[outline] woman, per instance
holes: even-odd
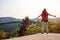
[[[42,12],[42,14],[37,17],[38,19],[41,15],[42,17],[42,21],[41,19],[42,25],[42,35],[44,32],[44,23],[46,23],[46,27],[47,33],[48,35],[48,15],[55,17],[56,17],[56,16],[49,14],[46,10],[45,8]]]

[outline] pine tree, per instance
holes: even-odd
[[[17,31],[19,34],[19,36],[23,36],[24,32],[25,32],[27,27],[32,24],[32,23],[28,16],[26,16],[24,20],[23,18],[23,22],[21,24],[19,31]]]

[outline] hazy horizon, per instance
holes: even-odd
[[[60,19],[60,13],[59,15],[60,11],[60,7],[59,3],[60,5],[60,0],[0,0],[0,17],[12,17],[21,19],[27,16],[32,19],[33,18],[35,18],[40,15],[43,9],[46,8],[48,13],[53,14],[51,15],[56,15],[58,19],[59,17]],[[49,18],[55,18],[50,16],[49,16]]]

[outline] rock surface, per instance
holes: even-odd
[[[39,33],[37,34],[31,35],[20,37],[8,39],[4,39],[7,40],[60,40],[60,34],[51,33],[47,34],[45,33],[43,34]]]

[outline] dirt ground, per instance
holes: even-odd
[[[47,34],[45,33],[43,34],[39,33],[37,34],[31,35],[20,37],[8,39],[4,39],[7,40],[60,40],[60,34],[51,33]]]

